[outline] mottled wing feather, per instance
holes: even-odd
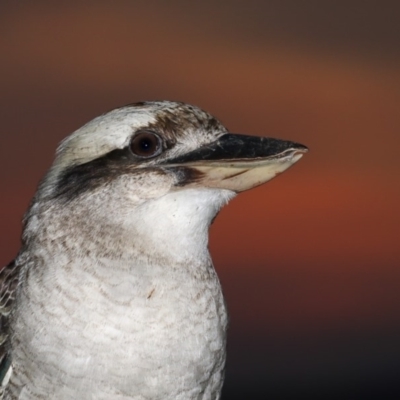
[[[3,386],[3,381],[10,367],[10,360],[7,351],[8,327],[8,318],[12,308],[15,296],[19,278],[19,266],[13,261],[8,264],[9,265],[3,267],[0,272],[0,398],[2,398]]]

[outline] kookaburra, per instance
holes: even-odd
[[[67,137],[58,148],[54,163],[40,184],[24,219],[21,249],[15,260],[0,271],[1,347],[1,389],[4,399],[107,400],[219,400],[224,374],[227,315],[221,288],[208,251],[208,228],[219,210],[238,193],[266,182],[295,163],[308,149],[303,145],[283,140],[232,134],[215,118],[198,108],[184,103],[162,101],[137,103],[113,110],[94,119]]]

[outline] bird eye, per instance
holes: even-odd
[[[161,152],[161,140],[158,135],[148,131],[143,131],[136,134],[132,139],[130,144],[130,148],[133,154],[139,157],[144,158],[148,158],[153,157],[157,155]]]

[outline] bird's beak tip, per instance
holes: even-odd
[[[298,149],[297,149],[294,151],[292,156],[293,162],[297,162],[299,160],[307,153],[308,153],[309,149],[305,146],[301,145],[303,147]]]

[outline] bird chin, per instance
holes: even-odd
[[[299,160],[306,151],[290,150],[278,157],[261,159],[229,160],[214,161],[205,163],[201,162],[185,166],[192,171],[192,175],[196,177],[190,184],[190,186],[199,186],[212,188],[227,189],[236,192],[240,192],[251,189],[265,183],[283,172]]]

